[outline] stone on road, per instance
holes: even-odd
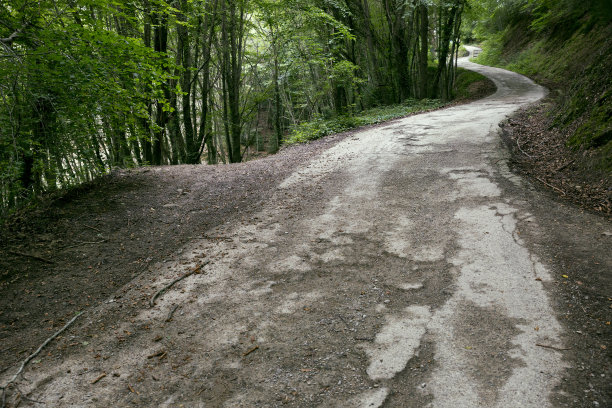
[[[517,221],[531,217],[526,204],[503,187],[523,181],[508,170],[497,132],[498,123],[522,105],[542,99],[546,91],[521,75],[464,61],[460,64],[490,77],[499,89],[494,95],[473,103],[409,117],[354,133],[284,180],[271,201],[251,220],[234,220],[208,234],[210,238],[194,241],[171,262],[161,264],[127,286],[122,300],[101,305],[89,318],[88,325],[96,326],[96,316],[112,313],[123,302],[136,301],[168,284],[188,267],[210,260],[201,273],[192,275],[162,295],[154,308],[143,307],[140,313],[89,340],[89,344],[55,364],[51,361],[28,373],[33,398],[46,401],[50,406],[145,406],[262,407],[287,406],[414,407],[549,407],[548,397],[564,369],[561,352],[538,344],[560,348],[561,329],[542,284],[551,278],[547,269],[527,248],[516,228]],[[93,386],[91,382],[103,372],[109,374]]]

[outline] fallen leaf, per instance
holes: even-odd
[[[563,278],[568,279],[568,275],[562,275]]]

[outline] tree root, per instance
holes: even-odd
[[[18,378],[22,373],[28,363],[34,358],[52,341],[56,338],[63,332],[71,325],[75,322],[77,318],[81,316],[85,312],[80,312],[75,316],[53,335],[46,340],[35,352],[30,355],[22,362],[20,367],[13,377],[3,386],[1,386],[2,390],[2,403],[1,407],[4,408],[6,405],[6,391],[8,387],[16,382]],[[22,395],[24,393],[20,392]]]
[[[169,289],[175,284],[188,277],[201,271],[201,268],[208,264],[211,261],[207,261],[197,267],[193,270],[172,281],[172,282],[162,288],[154,294],[150,300],[150,306],[151,308],[155,305],[155,300],[162,294]]]

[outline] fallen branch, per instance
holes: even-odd
[[[221,236],[214,236],[202,235],[202,238],[210,240],[221,240],[229,242],[233,242],[233,239],[229,237]]]
[[[175,284],[188,277],[192,275],[200,272],[201,268],[209,263],[211,261],[207,261],[200,265],[193,270],[172,281],[172,282],[162,288],[154,294],[150,300],[150,307],[153,307],[156,299],[162,294],[169,289]]]
[[[571,350],[571,348],[559,348],[554,346],[542,344],[536,344],[536,346],[543,347],[543,348],[547,348],[559,351],[564,351]]]
[[[5,404],[6,389],[12,384],[16,381],[19,376],[23,371],[27,364],[41,352],[44,348],[46,346],[63,332],[71,325],[75,322],[77,318],[81,316],[85,312],[80,312],[75,316],[68,322],[58,331],[53,335],[46,340],[38,349],[24,360],[16,373],[4,386],[0,387],[2,390],[2,405],[4,408]]]
[[[24,257],[28,257],[45,263],[50,264],[55,264],[55,262],[41,257],[36,255],[29,254],[16,251],[7,251],[11,254]]]
[[[536,179],[549,187],[554,189],[558,191],[564,195],[565,197],[566,193],[564,191],[546,182],[540,178],[538,177],[536,177]]]

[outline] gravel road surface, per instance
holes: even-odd
[[[22,391],[50,406],[266,407],[555,407],[551,394],[565,371],[563,332],[546,286],[556,272],[527,247],[516,224],[527,223],[537,229],[538,222],[525,199],[510,192],[525,187],[524,181],[509,171],[498,133],[498,123],[520,107],[541,99],[547,91],[523,76],[500,69],[479,66],[461,58],[460,65],[490,77],[499,89],[493,96],[472,103],[410,117],[354,133],[299,168],[281,183],[263,209],[246,220],[228,222],[189,244],[165,262],[158,263],[99,306],[84,314],[85,329],[97,333],[85,340],[71,330],[63,338],[73,350],[58,359],[48,357],[28,373]],[[126,304],[142,304],[128,319],[112,321]],[[148,307],[152,295],[182,275],[194,272],[165,291]]]

